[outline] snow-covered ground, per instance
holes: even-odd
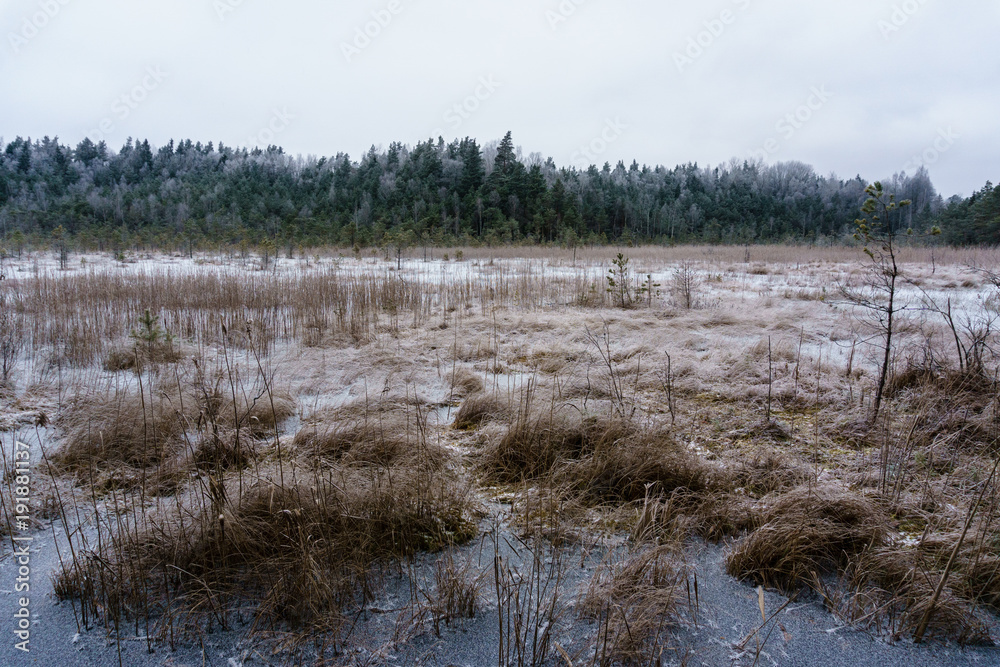
[[[536,290],[536,298],[518,297],[516,307],[449,313],[442,299],[432,299],[422,319],[379,330],[366,341],[324,341],[308,345],[293,336],[278,337],[263,365],[297,401],[297,414],[283,425],[282,438],[291,439],[301,424],[326,411],[386,396],[409,401],[429,416],[430,437],[463,457],[474,455],[479,442],[450,428],[458,403],[449,379],[460,368],[517,404],[536,383],[586,396],[608,380],[593,342],[607,326],[609,350],[642,414],[664,418],[662,394],[667,353],[671,355],[673,382],[689,396],[716,396],[737,402],[767,395],[768,343],[774,354],[774,396],[801,401],[854,401],[872,386],[872,348],[856,343],[872,333],[842,296],[842,287],[864,286],[862,255],[848,261],[811,258],[747,263],[696,252],[690,257],[699,309],[679,309],[671,285],[684,257],[639,250],[629,269],[640,283],[649,275],[655,287],[647,306],[631,310],[576,305],[575,297],[594,289],[603,299],[614,250],[596,257],[593,251],[574,261],[567,252],[519,257],[480,250],[459,261],[435,249],[433,260],[407,256],[400,264],[381,255],[280,258],[263,271],[259,257],[130,255],[123,264],[106,253],[72,255],[65,271],[50,252],[4,260],[1,290],[18,290],[34,280],[103,273],[141,279],[156,276],[216,275],[266,281],[272,276],[375,276],[427,285],[432,296],[437,288],[464,284],[477,294],[488,295],[491,289]],[[760,624],[758,591],[723,574],[724,546],[689,544],[686,559],[702,586],[699,622],[679,629],[676,645],[696,647],[691,655],[665,654],[663,664],[738,665],[1000,665],[996,649],[891,644],[845,627],[814,598],[795,601],[778,614],[778,625],[759,658],[739,643]],[[109,638],[103,630],[81,628],[73,603],[56,601],[50,578],[68,552],[67,531],[89,529],[92,508],[83,507],[67,521],[47,519],[30,528],[32,653],[25,656],[15,648],[12,632],[0,640],[0,665],[195,665],[290,664],[288,656],[268,654],[244,642],[245,627],[179,643],[176,652],[157,642],[149,653],[145,628],[128,625]],[[387,582],[386,590],[360,614],[355,651],[343,658],[345,665],[496,664],[496,595],[484,586],[481,613],[435,635],[428,626],[411,626],[406,642],[389,641],[403,619],[397,603],[432,579],[434,557],[426,556],[414,568]],[[35,468],[41,470],[41,447],[60,447],[58,420],[73,395],[128,385],[137,379],[132,373],[105,371],[98,362],[84,368],[52,363],[46,349],[28,349],[16,369],[14,389],[0,396],[0,440],[9,463],[19,440],[29,446]],[[941,317],[920,306],[925,293],[942,306],[949,301],[958,321],[989,315],[994,288],[962,261],[904,264],[900,294],[909,324],[900,338],[899,363],[931,333],[944,356],[953,350]],[[593,642],[596,625],[578,618],[573,602],[604,559],[613,559],[621,543],[593,541],[563,555],[577,565],[561,585],[567,606],[557,631],[558,643],[570,655]],[[518,553],[509,509],[485,497],[481,539],[454,552],[456,558],[475,561],[488,575],[498,549],[517,567],[529,567],[530,553]],[[14,588],[19,565],[9,547],[0,550],[0,616],[8,629],[20,604]],[[192,345],[186,357],[222,367],[218,351]],[[689,439],[699,456],[714,456],[701,430]],[[770,614],[788,599],[769,591],[764,602]],[[251,371],[255,360],[243,349],[232,356]],[[691,412],[690,420],[708,423],[711,417]],[[546,664],[566,664],[557,650]],[[573,664],[590,664],[586,652]],[[501,527],[488,543],[490,526]]]

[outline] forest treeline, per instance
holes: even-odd
[[[702,243],[837,242],[851,238],[868,182],[820,175],[800,162],[769,164],[735,161],[710,169],[692,163],[671,168],[619,164],[581,169],[561,167],[535,153],[525,158],[509,133],[502,140],[481,146],[475,139],[424,141],[411,146],[393,142],[387,149],[373,148],[356,160],[342,153],[330,158],[292,157],[278,147],[246,149],[184,140],[157,147],[130,138],[118,152],[86,138],[74,147],[60,144],[57,138],[0,140],[0,234],[7,252],[19,251],[25,244],[70,243],[77,249],[196,248],[214,244],[272,244],[276,246],[389,246],[527,243]],[[1000,238],[1000,189],[988,184],[970,197],[945,200],[935,190],[925,169],[913,175],[898,174],[884,181],[888,191],[913,202],[897,224],[921,232],[938,226],[942,231],[936,242],[951,244],[995,244]]]

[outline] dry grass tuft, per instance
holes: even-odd
[[[913,393],[923,400],[929,395],[935,397],[967,399],[972,407],[980,409],[989,403],[991,392],[995,392],[996,384],[994,378],[990,377],[984,369],[945,370],[929,363],[910,361],[903,369],[896,372],[887,380],[886,395],[892,397]]]
[[[662,431],[640,432],[616,421],[592,427],[599,436],[591,439],[592,447],[589,454],[578,460],[566,462],[554,475],[555,481],[592,502],[628,503],[643,500],[647,493],[654,495],[669,495],[676,491],[699,492],[706,490],[710,484],[708,469],[687,447],[677,441],[668,433]]]
[[[216,472],[244,469],[250,466],[257,457],[257,449],[258,443],[243,430],[234,430],[223,427],[202,434],[195,449],[193,458],[195,465],[198,469]]]
[[[144,494],[151,496],[171,496],[179,492],[192,476],[191,470],[174,461],[168,461],[150,468],[141,468],[120,464],[104,466],[88,473],[80,472],[80,477],[87,474],[87,480],[90,484],[90,489],[96,496],[121,491],[131,491],[141,488]]]
[[[887,518],[876,506],[860,495],[839,487],[827,486],[801,487],[778,497],[762,514],[762,525],[737,545],[727,559],[727,573],[741,579],[749,578],[758,583],[788,591],[813,580],[814,575],[847,566],[851,559],[867,549],[881,546],[887,537]]]
[[[681,525],[694,526],[712,521],[700,510],[707,497],[722,481],[715,471],[664,429],[643,430],[632,420],[620,417],[583,417],[577,412],[551,410],[526,416],[523,408],[515,421],[503,432],[488,440],[479,457],[479,468],[487,480],[503,483],[543,482],[548,494],[558,496],[571,505],[581,506],[643,504],[638,522],[658,531],[672,532]]]
[[[514,483],[541,478],[552,473],[558,464],[581,458],[630,434],[634,426],[622,420],[611,420],[593,417],[584,419],[576,415],[553,409],[536,415],[523,408],[504,434],[487,445],[480,458],[480,468],[488,479],[503,483]]]
[[[273,390],[272,392],[262,391],[253,396],[237,396],[234,402],[231,396],[222,398],[217,405],[216,417],[218,422],[231,428],[247,429],[256,437],[266,437],[274,434],[277,425],[296,414],[296,403],[291,394],[284,390]]]
[[[191,425],[190,414],[184,414],[197,406],[185,403],[177,393],[163,393],[140,396],[139,391],[125,390],[120,392],[79,397],[64,411],[60,421],[65,433],[64,444],[51,458],[57,467],[81,474],[92,467],[125,465],[137,468],[145,468],[170,458],[180,451],[180,436]]]
[[[884,634],[896,639],[914,634],[934,596],[935,588],[941,574],[939,567],[929,562],[919,549],[886,546],[863,552],[846,573],[845,580],[853,592],[848,595],[827,595],[828,604],[852,624]],[[955,585],[946,587],[936,602],[925,637],[956,641],[961,644],[992,644],[987,627],[975,612],[974,607],[981,600],[979,591],[967,589],[968,568],[956,578]],[[966,568],[971,564],[966,560],[962,567]]]
[[[756,497],[761,497],[771,493],[785,490],[806,483],[811,475],[808,469],[790,460],[788,456],[771,447],[759,447],[748,456],[739,458],[729,469],[733,485]]]
[[[1000,611],[1000,555],[994,554],[980,554],[979,556],[965,562],[952,587],[964,597],[987,606],[996,611]]]
[[[293,441],[295,446],[330,465],[335,462],[345,465],[370,465],[388,466],[407,461],[412,463],[419,459],[422,463],[437,466],[443,462],[444,454],[438,447],[429,445],[422,438],[423,427],[420,412],[401,404],[388,401],[372,405],[357,403],[330,411],[297,433]]]
[[[975,523],[969,532],[976,537],[967,537],[956,555],[948,585],[959,597],[977,605],[985,605],[1000,612],[1000,539],[996,538],[995,518],[991,517]],[[913,564],[923,571],[941,571],[961,536],[958,531],[924,535],[915,553],[908,561],[918,560]]]
[[[406,438],[405,425],[399,424],[395,418],[388,425],[384,420],[369,422],[363,420],[346,423],[325,419],[301,429],[296,435],[292,443],[299,449],[310,452],[321,457],[328,462],[340,461],[349,455],[356,461],[385,465],[392,463],[406,447]],[[403,425],[404,431],[397,430]]]
[[[720,491],[695,494],[684,506],[684,528],[690,533],[696,534],[707,540],[715,542],[727,537],[740,534],[759,525],[759,513],[753,501],[744,494]]]
[[[369,596],[378,564],[422,550],[434,550],[471,539],[476,526],[468,519],[468,496],[454,478],[405,469],[378,472],[338,469],[321,476],[282,485],[274,469],[242,489],[232,480],[227,483],[221,512],[216,502],[202,509],[182,508],[150,517],[147,530],[117,533],[95,554],[81,556],[63,570],[55,585],[60,597],[79,597],[92,615],[117,614],[127,618],[178,612],[197,621],[213,620],[225,626],[230,611],[249,606],[255,610],[257,628],[280,621],[337,634],[346,608]]]
[[[748,438],[755,440],[788,441],[793,438],[787,427],[775,420],[770,420],[762,420],[746,428],[735,431],[732,435],[737,437]]]
[[[997,392],[995,381],[987,377],[983,373],[965,371],[928,376],[919,384],[905,389],[900,398],[901,403],[912,407],[912,411],[917,413],[914,442],[920,447],[933,447],[935,443],[948,442],[949,448],[970,454],[994,457],[998,450],[996,438]]]
[[[669,545],[630,555],[622,564],[597,573],[592,580],[581,610],[584,616],[597,619],[600,624],[595,659],[600,655],[600,664],[659,664],[666,644],[666,634],[682,620],[681,607],[686,600],[688,579],[686,568],[679,560],[676,547]]]
[[[456,415],[454,423],[455,428],[462,430],[469,430],[477,428],[487,421],[503,419],[509,417],[511,410],[509,402],[502,399],[494,393],[484,393],[480,392],[471,395],[465,399]]]
[[[474,618],[477,611],[479,592],[482,581],[481,576],[477,576],[473,561],[467,561],[463,566],[457,566],[452,555],[448,554],[436,562],[434,571],[435,587],[433,595],[428,597],[429,607],[436,635],[440,637],[442,620],[449,627],[453,621],[465,618]]]
[[[77,397],[59,420],[65,433],[64,444],[53,456],[53,461],[58,467],[75,472],[108,464],[144,468],[170,460],[183,450],[184,434],[191,434],[199,428],[211,425],[263,437],[273,434],[277,424],[295,414],[295,402],[288,393],[278,392],[247,399],[228,400],[215,393],[202,393],[172,388],[160,391],[126,389]]]
[[[123,344],[113,347],[104,355],[103,368],[108,371],[114,372],[130,370],[140,372],[152,365],[176,363],[182,359],[183,355],[180,349],[170,342],[162,342],[154,345],[142,344]]]
[[[708,487],[695,491],[680,486],[667,494],[652,495],[656,486],[651,483],[648,487],[650,492],[641,504],[633,503],[636,519],[631,532],[631,538],[636,542],[683,538],[696,535],[708,541],[718,542],[724,538],[742,533],[759,525],[760,517],[754,500],[745,494],[726,490],[724,480],[712,475]]]
[[[50,459],[56,472],[73,474],[80,482],[89,481],[97,493],[141,487],[145,494],[170,495],[178,491],[197,469],[219,472],[247,467],[256,457],[257,446],[251,440],[275,434],[276,424],[294,414],[295,402],[285,393],[265,394],[255,399],[234,401],[225,399],[217,389],[200,389],[178,382],[179,386],[160,390],[120,388],[108,392],[77,396],[60,416],[58,424],[63,432],[63,443]]]
[[[885,390],[885,396],[891,398],[897,396],[904,391],[935,383],[935,374],[933,370],[923,366],[919,366],[910,364],[903,369],[892,374],[887,380]]]
[[[103,368],[108,371],[115,372],[135,369],[140,365],[139,356],[134,349],[130,349],[125,346],[112,348],[105,356],[103,363]]]
[[[473,371],[465,367],[457,367],[451,377],[451,385],[454,396],[460,398],[470,396],[482,392],[484,388],[482,377]]]

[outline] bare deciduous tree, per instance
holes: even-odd
[[[943,306],[926,290],[917,285],[921,292],[922,307],[928,312],[939,315],[947,326],[955,345],[960,373],[978,374],[982,375],[986,373],[987,362],[996,359],[995,341],[997,326],[1000,321],[1000,313],[990,298],[981,298],[979,306],[971,312],[955,313],[951,298],[947,298]]]

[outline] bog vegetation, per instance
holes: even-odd
[[[163,257],[134,265],[94,254],[60,272],[58,253],[36,254],[9,265],[0,289],[0,355],[4,403],[17,409],[0,415],[0,428],[38,442],[39,513],[71,535],[54,581],[57,595],[71,602],[81,628],[102,627],[117,640],[129,634],[172,645],[215,629],[241,629],[278,651],[331,658],[358,647],[357,619],[374,608],[387,582],[404,577],[413,588],[384,645],[465,622],[496,622],[498,664],[539,664],[547,660],[609,664],[655,664],[700,617],[697,570],[686,558],[695,540],[721,545],[730,576],[792,596],[812,596],[846,623],[887,639],[988,641],[1000,600],[997,349],[998,289],[990,253],[909,247],[894,248],[897,276],[891,322],[865,316],[885,311],[886,298],[856,250],[765,247],[523,251],[464,248],[459,261],[321,251],[305,258]],[[739,648],[760,653],[776,615]],[[571,590],[571,561],[592,563],[582,586]],[[901,225],[903,208],[867,225]],[[8,516],[11,475],[2,486]],[[845,294],[866,294],[862,309]],[[418,563],[433,563],[421,580]]]

